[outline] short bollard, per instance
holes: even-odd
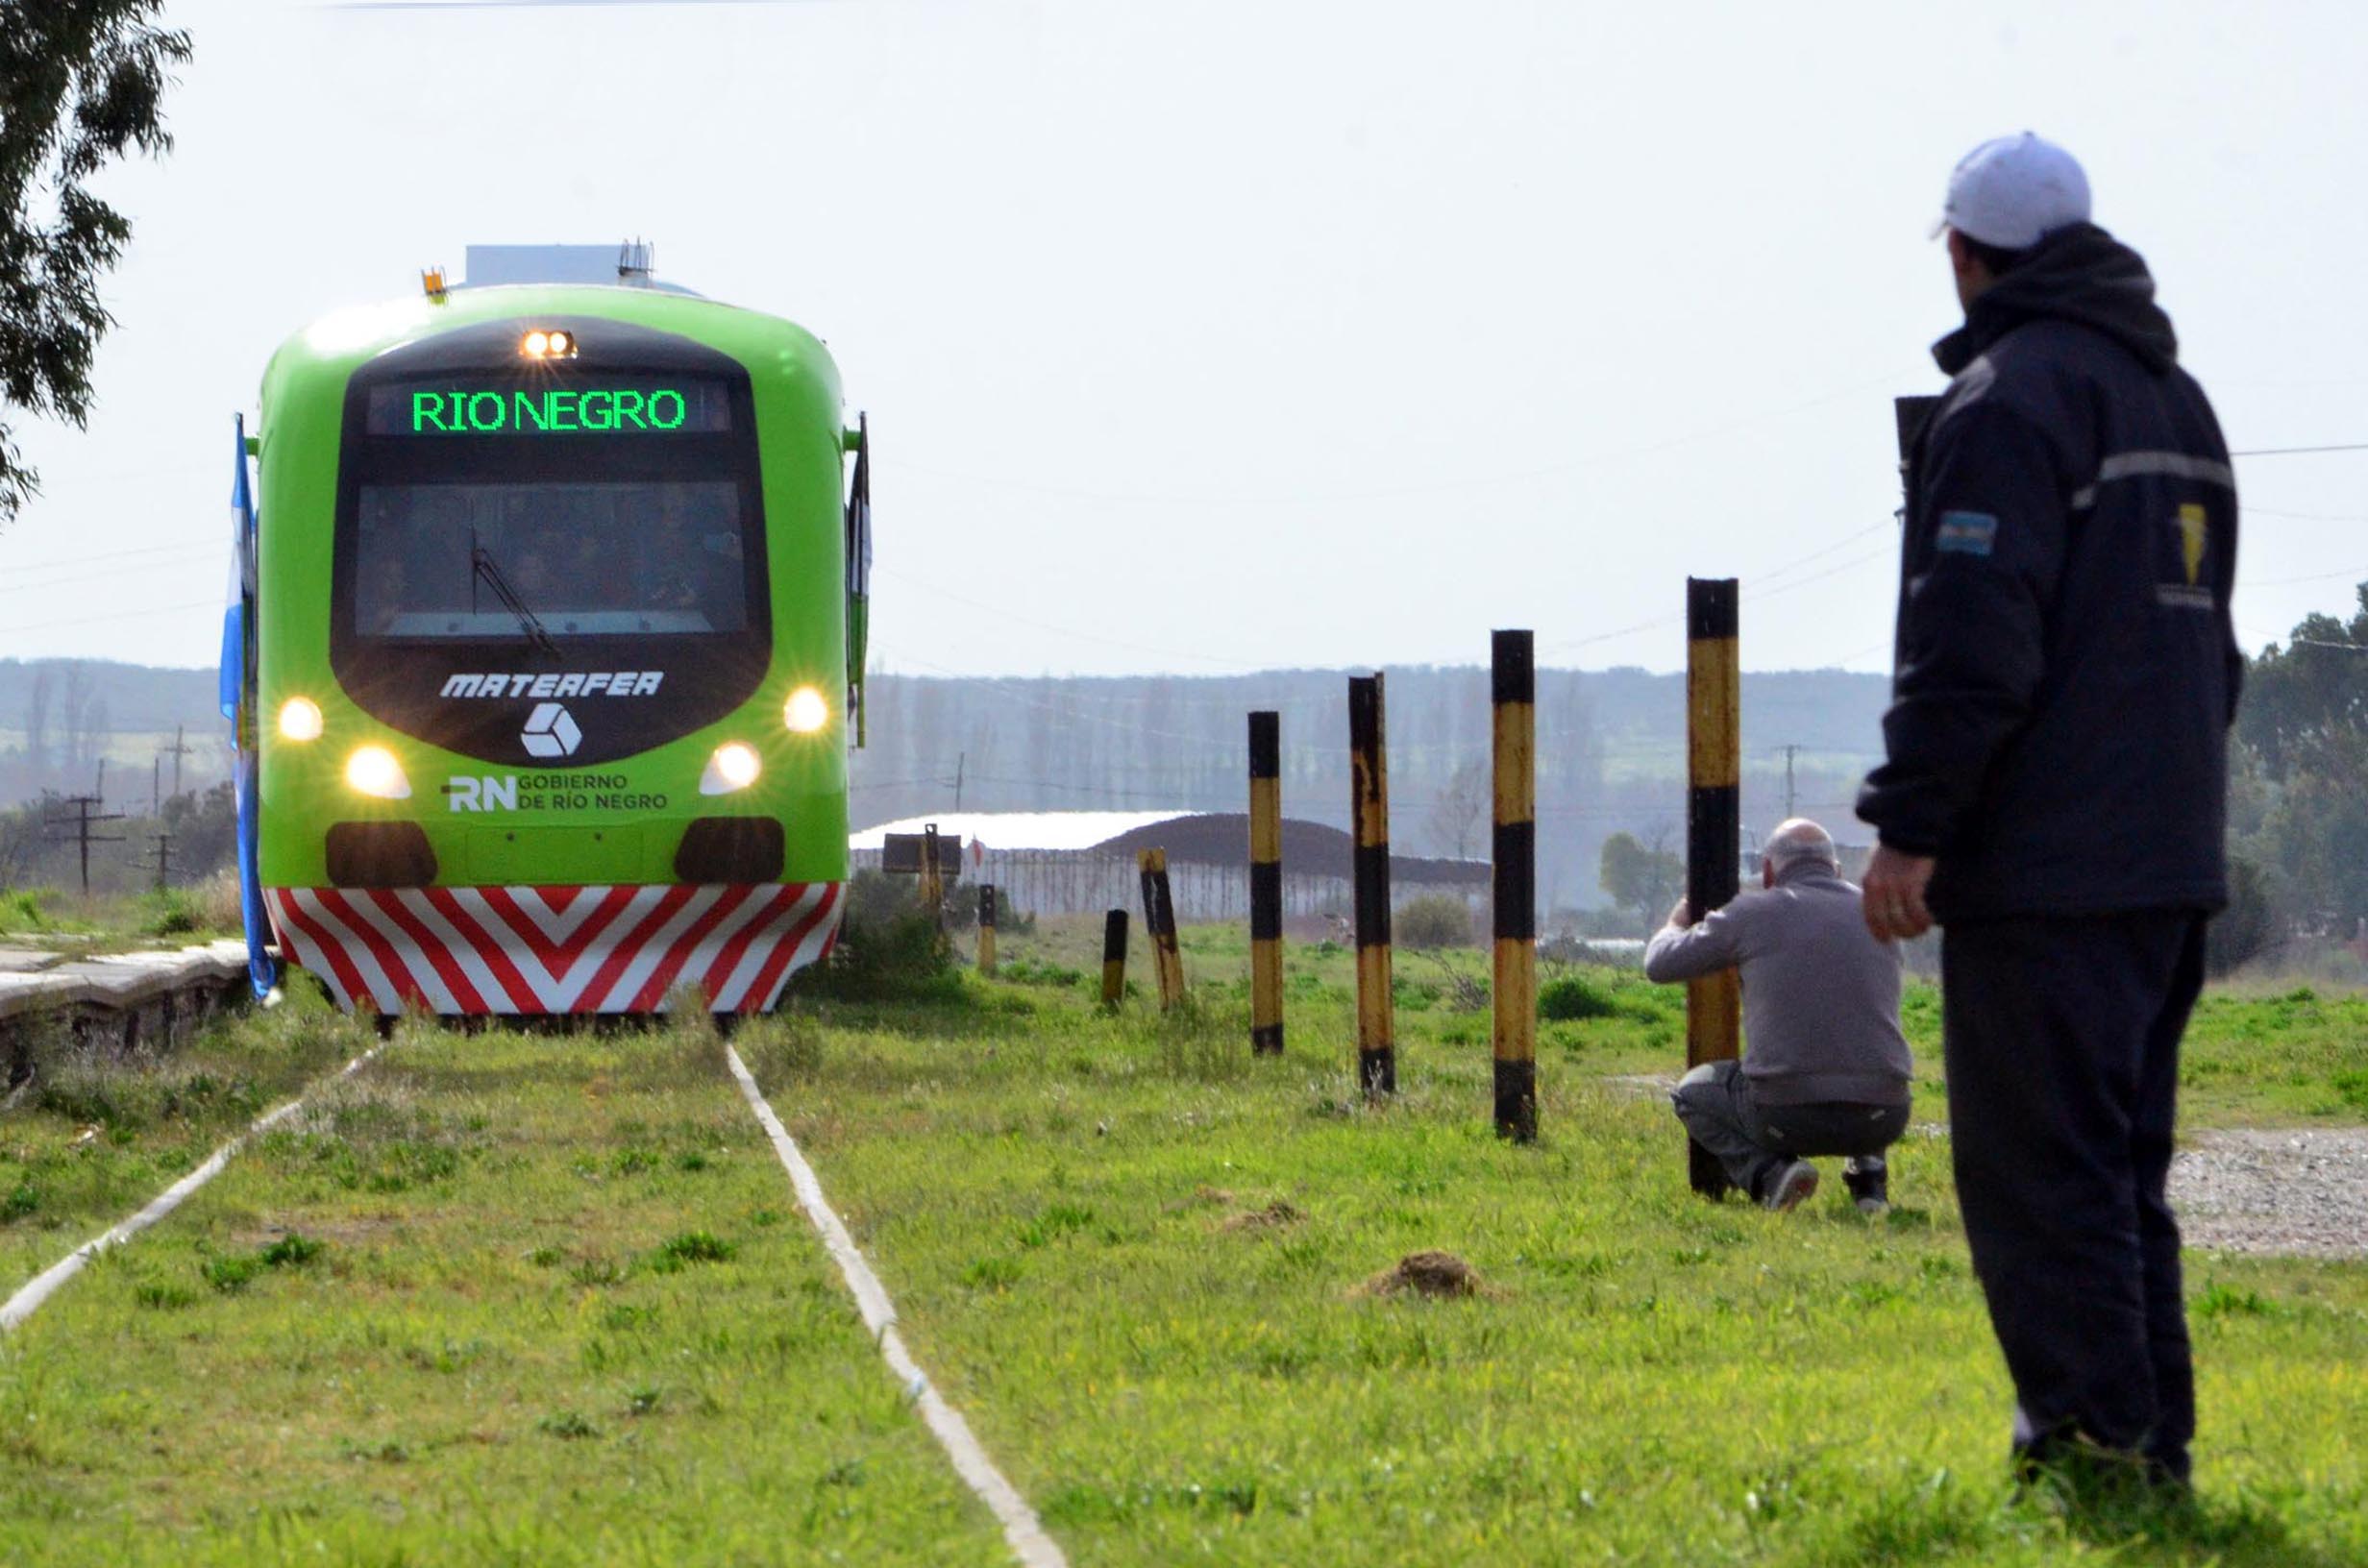
[[[1368,1097],[1384,1097],[1395,1092],[1390,866],[1383,678],[1377,673],[1369,677],[1349,677],[1348,713],[1350,729],[1359,1070],[1360,1083]]]
[[[1248,714],[1249,874],[1252,1043],[1254,1055],[1281,1055],[1284,1040],[1282,955],[1282,888],[1278,712],[1259,711]]]
[[[1124,909],[1112,909],[1106,914],[1103,955],[1101,999],[1104,1006],[1115,1008],[1123,1000],[1127,948],[1128,915]]]
[[[1162,1012],[1172,1010],[1182,1002],[1185,989],[1177,931],[1164,847],[1140,850],[1138,859],[1147,934],[1150,943],[1156,982]]]

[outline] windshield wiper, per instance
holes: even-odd
[[[513,613],[531,645],[553,654],[560,650],[538,618],[503,574],[490,551],[472,542],[473,588],[475,580],[481,580],[489,586],[504,605]]]

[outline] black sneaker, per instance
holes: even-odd
[[[1870,1218],[1881,1217],[1887,1210],[1887,1166],[1883,1156],[1852,1157],[1845,1162],[1843,1173],[1845,1185],[1861,1213]]]

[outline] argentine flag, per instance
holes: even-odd
[[[273,937],[259,881],[259,784],[254,644],[255,632],[257,519],[251,485],[243,416],[234,417],[235,462],[231,509],[234,546],[222,641],[218,691],[221,712],[232,723],[237,816],[237,856],[243,925],[249,952],[251,982],[258,997],[268,997],[279,984],[280,967],[268,950]]]

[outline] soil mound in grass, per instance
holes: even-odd
[[[1278,1199],[1260,1209],[1234,1213],[1221,1222],[1220,1228],[1222,1232],[1235,1233],[1287,1228],[1306,1220],[1305,1213],[1287,1201]]]
[[[1427,1250],[1407,1255],[1394,1267],[1370,1278],[1362,1288],[1365,1294],[1386,1298],[1416,1296],[1432,1299],[1468,1298],[1494,1293],[1468,1262],[1448,1251]]]

